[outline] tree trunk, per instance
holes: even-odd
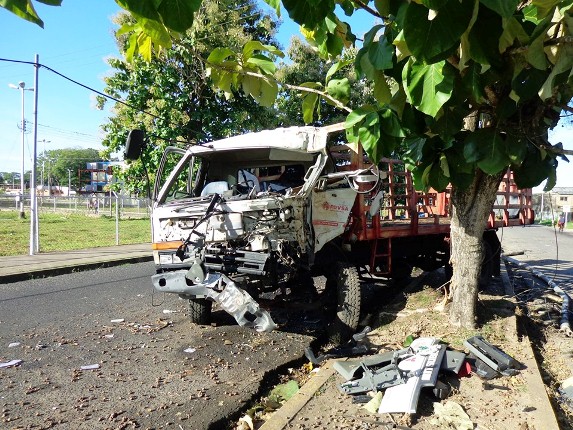
[[[503,174],[492,176],[486,174],[478,170],[471,185],[465,190],[452,190],[451,249],[451,261],[453,268],[453,274],[450,289],[450,296],[452,303],[450,310],[450,320],[453,325],[470,329],[475,328],[476,320],[476,306],[481,266],[483,259],[483,235],[492,206],[495,200],[498,187]]]

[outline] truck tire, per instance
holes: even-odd
[[[360,316],[361,300],[361,291],[359,273],[357,267],[349,263],[345,262],[343,263],[338,263],[335,270],[336,282],[337,310],[334,321],[329,328],[329,338],[330,342],[340,344],[348,340],[356,330],[358,326]]]
[[[211,315],[212,303],[211,301],[203,298],[188,298],[188,314],[191,321],[193,323],[202,325],[209,324]]]

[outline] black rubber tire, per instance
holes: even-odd
[[[334,322],[329,329],[329,338],[330,342],[340,344],[346,342],[355,333],[359,323],[361,304],[361,288],[358,268],[350,263],[338,263],[335,270],[336,280],[337,310]]]
[[[479,291],[483,290],[488,287],[490,281],[493,275],[494,271],[493,265],[495,256],[493,252],[492,247],[488,241],[484,239],[483,244],[483,257],[480,274],[479,281]]]
[[[192,323],[203,325],[209,324],[210,322],[212,306],[212,301],[202,298],[189,298],[188,301],[188,315]]]

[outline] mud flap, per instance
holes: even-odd
[[[254,329],[259,332],[269,332],[277,327],[270,315],[266,310],[260,308],[258,304],[247,292],[240,288],[230,279],[223,274],[209,275],[205,282],[210,282],[206,286],[206,297],[220,304],[221,307],[234,318],[240,326],[256,328]]]

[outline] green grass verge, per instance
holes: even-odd
[[[40,213],[39,218],[39,232],[40,252],[65,251],[97,247],[112,246],[116,245],[116,223],[114,218],[107,215],[89,216],[75,214],[55,213]],[[29,252],[30,218],[18,219],[18,211],[0,211],[0,256],[27,255]],[[151,241],[150,224],[149,219],[119,219],[119,244],[147,243]]]

